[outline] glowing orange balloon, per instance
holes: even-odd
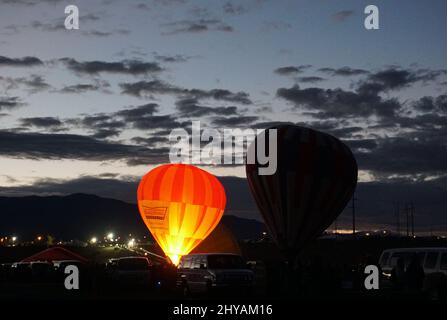
[[[189,253],[209,235],[218,224],[224,212],[226,201],[225,190],[217,178],[205,171],[191,165],[179,164],[166,164],[152,170],[143,177],[138,188],[138,207],[144,222],[164,252],[176,266],[181,256]]]

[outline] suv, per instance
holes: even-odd
[[[214,291],[225,289],[237,289],[238,292],[247,292],[251,291],[253,284],[254,274],[246,265],[241,256],[233,254],[228,254],[217,253],[213,254],[191,254],[182,257],[179,263],[177,275],[177,286],[181,288],[184,295],[196,293],[207,293]]]

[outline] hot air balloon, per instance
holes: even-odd
[[[342,211],[350,199],[355,189],[357,181],[357,166],[354,156],[348,147],[335,137],[315,130],[294,125],[278,125],[268,129],[277,129],[277,168],[275,173],[271,175],[260,175],[258,170],[261,166],[257,161],[253,164],[246,163],[246,173],[250,189],[268,229],[272,237],[292,265],[300,251],[312,240],[322,233],[336,218]],[[259,134],[249,148],[256,148],[256,142],[260,137]],[[265,138],[270,133],[266,129]]]
[[[142,179],[138,188],[138,205],[141,217],[157,242],[173,264],[177,265],[181,256],[189,253],[209,235],[218,224],[224,212],[226,201],[225,190],[217,178],[209,173],[191,165],[181,164],[168,164],[157,167],[146,174]]]

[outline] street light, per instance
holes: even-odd
[[[115,235],[111,232],[107,234],[107,239],[111,241],[113,241],[114,236]]]
[[[97,238],[96,237],[92,237],[90,240],[91,245],[92,244],[96,244],[97,242]]]
[[[130,248],[134,247],[135,243],[135,239],[132,239],[128,241],[128,247]]]

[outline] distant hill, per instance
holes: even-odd
[[[63,239],[89,239],[92,235],[101,236],[110,231],[123,235],[131,233],[135,235],[141,235],[149,233],[141,219],[136,205],[121,201],[87,194],[73,194],[65,196],[48,196],[0,197],[0,235],[17,235],[24,239],[31,239],[38,234],[50,234]],[[264,224],[255,220],[245,219],[230,215],[225,215],[222,221],[233,233],[239,239],[257,238],[265,229]]]

